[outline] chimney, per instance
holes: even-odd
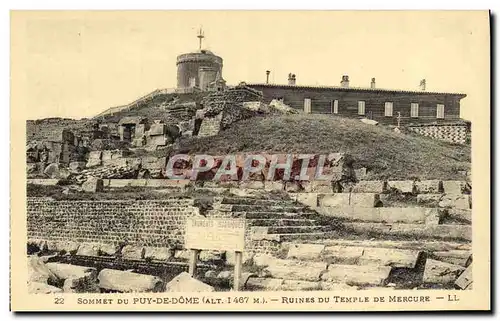
[[[269,76],[271,71],[267,70],[266,71],[266,84],[270,83],[269,82]]]
[[[288,78],[288,85],[295,85],[296,83],[296,75],[291,73],[289,73]]]
[[[375,89],[376,87],[376,82],[375,78],[372,78],[371,80],[370,87],[371,89]]]
[[[344,75],[342,76],[341,87],[343,87],[348,88],[349,86],[349,77],[348,75]]]
[[[424,79],[423,78],[420,82],[420,89],[421,91],[425,91],[426,89],[426,80]]]

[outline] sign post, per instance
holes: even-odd
[[[189,273],[193,278],[196,273],[196,266],[200,250],[210,250],[231,251],[235,252],[235,259],[234,282],[233,289],[238,292],[240,289],[242,266],[242,259],[245,243],[245,235],[246,223],[245,219],[196,218],[188,218],[186,224],[185,247],[190,249]]]

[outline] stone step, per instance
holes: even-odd
[[[472,241],[472,230],[470,225],[435,225],[413,224],[409,224],[397,223],[393,224],[377,223],[369,223],[357,222],[355,223],[343,223],[343,227],[350,230],[354,233],[359,234],[374,233],[372,234],[406,237],[421,238],[448,239],[450,240],[455,239],[459,240]]]
[[[389,266],[399,268],[405,268],[414,269],[416,266],[418,261],[421,257],[422,252],[418,251],[382,248],[339,246],[327,246],[321,254],[321,260],[328,263],[345,264]]]
[[[296,240],[307,240],[325,238],[328,234],[324,232],[310,232],[306,233],[293,233],[271,234],[255,234],[251,236],[252,241],[257,241],[264,240],[282,242]]]
[[[286,219],[278,218],[276,219],[247,219],[247,222],[249,226],[312,226],[316,224],[316,221],[311,219]]]
[[[287,204],[292,205],[294,204],[293,200],[289,200],[269,199],[260,199],[256,198],[240,197],[224,197],[221,203],[224,204],[247,205],[276,205]]]
[[[341,283],[345,283],[349,285],[365,285],[380,286],[386,284],[392,268],[388,266],[373,266],[367,265],[363,266],[353,265],[347,265],[329,264],[326,272],[321,275],[321,280],[325,281]]]
[[[443,214],[435,208],[415,207],[377,207],[375,208],[351,206],[339,206],[335,207],[318,207],[315,209],[318,214],[331,217],[336,217],[348,219],[350,221],[375,222],[400,223],[433,223],[437,224]]]
[[[269,235],[270,234],[280,234],[301,233],[307,233],[323,231],[327,231],[328,227],[316,225],[311,225],[313,226],[281,226],[263,227],[267,229]]]
[[[245,218],[248,219],[305,219],[313,215],[315,213],[310,213],[304,212],[306,213],[286,212],[241,212],[235,213],[233,212],[237,217],[239,213],[244,213]]]
[[[249,205],[240,204],[236,205],[232,205],[232,212],[283,212],[302,213],[307,210],[302,206],[290,206],[268,205]]]

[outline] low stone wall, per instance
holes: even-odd
[[[37,198],[27,198],[27,210],[28,238],[55,241],[92,242],[117,245],[127,243],[140,246],[163,247],[171,248],[175,244],[180,245],[184,244],[185,222],[188,217],[199,215],[199,209],[193,206],[193,199],[141,200],[85,201],[59,201]]]
[[[454,143],[462,144],[466,144],[470,138],[470,130],[468,125],[464,123],[460,123],[456,124],[430,124],[410,125],[406,128],[421,135],[430,137],[436,139]]]

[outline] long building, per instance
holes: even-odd
[[[263,93],[263,101],[268,103],[275,99],[280,100],[291,107],[309,113],[333,114],[345,117],[366,118],[372,119],[384,124],[401,125],[409,124],[442,123],[452,123],[460,120],[460,101],[467,95],[460,93],[429,92],[425,90],[425,79],[420,82],[421,91],[414,91],[391,89],[380,89],[376,87],[375,78],[372,79],[370,88],[358,88],[349,86],[349,77],[344,74],[340,86],[304,86],[295,84],[295,75],[289,74],[289,84],[247,83],[246,85]]]

